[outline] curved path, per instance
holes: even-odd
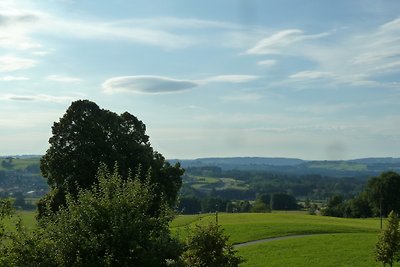
[[[324,235],[322,234],[303,234],[301,235],[295,235],[276,237],[268,238],[257,240],[247,242],[236,244],[235,243],[234,248],[238,248],[247,246],[260,243],[270,242],[280,240],[288,239],[305,237],[309,236]]]

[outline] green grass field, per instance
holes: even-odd
[[[229,236],[232,243],[239,243],[273,237],[307,234],[317,234],[312,236],[279,240],[251,245],[244,247],[238,248],[238,252],[247,261],[240,266],[260,266],[294,266],[298,267],[315,266],[355,266],[380,266],[374,259],[373,249],[379,232],[380,223],[378,219],[348,219],[308,215],[299,212],[285,213],[279,212],[277,213],[253,214],[218,214],[218,220]],[[207,215],[185,215],[177,217],[171,224],[171,230],[181,238],[185,237],[190,226],[197,223],[203,224],[215,220],[215,214]]]
[[[287,239],[255,244],[239,248],[237,252],[247,260],[240,266],[323,266],[380,266],[374,260],[373,251],[379,231],[380,223],[378,219],[348,219],[308,215],[298,212],[285,213],[280,211],[275,213],[249,214],[218,214],[218,220],[230,238],[230,242],[235,244],[265,238],[303,234],[316,234],[311,236]],[[170,225],[172,233],[180,238],[185,238],[191,226],[198,223],[203,224],[215,221],[215,214],[204,214],[200,215],[180,215]],[[35,227],[35,212],[17,212],[26,227]],[[6,224],[11,228],[12,222],[8,220]]]
[[[328,170],[349,171],[367,171],[369,167],[365,164],[348,162],[343,161],[339,161],[337,162],[313,162],[308,165],[309,168],[328,169]]]
[[[261,267],[265,266],[274,267],[288,266],[303,267],[315,266],[322,267],[331,267],[335,266],[346,267],[373,267],[382,265],[375,262],[373,250],[377,239],[377,234],[357,233],[350,233],[346,234],[329,234],[282,240],[275,241],[244,247],[239,249],[239,255],[246,259],[245,263],[241,264],[242,267]]]
[[[294,235],[303,234],[338,233],[379,233],[379,221],[376,219],[351,219],[337,218],[322,216],[316,216],[299,213],[263,213],[259,214],[251,213],[247,213],[229,214],[223,213],[218,215],[218,220],[230,237],[230,241],[235,244],[255,240],[273,237]],[[210,221],[215,221],[215,215],[199,217],[198,215],[181,215],[171,225],[175,232],[182,236],[186,235],[187,228],[190,224],[199,223],[206,223]]]
[[[40,158],[39,157],[35,157],[33,158],[16,158],[12,159],[12,168],[10,169],[15,170],[24,169],[28,166],[34,164],[39,164],[40,160]],[[5,168],[0,164],[0,170],[5,170]],[[3,160],[6,160],[4,159],[0,159],[0,162]]]
[[[213,188],[217,190],[230,189],[243,190],[248,189],[248,185],[245,182],[231,178],[220,178],[201,176],[190,175],[189,179],[185,181],[185,179],[183,182],[188,185],[197,190],[208,191],[212,190]]]

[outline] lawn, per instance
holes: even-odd
[[[317,234],[310,236],[260,243],[238,248],[238,252],[246,261],[240,267],[283,266],[307,267],[312,266],[324,267],[333,266],[361,266],[368,266],[372,267],[381,265],[374,261],[374,246],[377,240],[380,224],[379,219],[349,219],[309,215],[297,212],[290,213],[278,212],[257,214],[253,213],[243,214],[218,214],[218,222],[223,226],[226,234],[230,235],[230,242],[239,243],[272,237],[287,236],[303,234]],[[215,214],[207,215],[183,215],[176,218],[171,225],[172,232],[182,238],[186,235],[190,226],[198,223],[203,224],[215,220]]]
[[[311,236],[299,238],[282,240],[243,247],[238,250],[240,255],[246,259],[245,263],[241,264],[241,267],[260,267],[264,266],[275,267],[287,266],[306,267],[312,266],[325,267],[339,266],[342,267],[373,267],[382,265],[374,261],[374,246],[377,240],[377,234],[359,233],[353,233],[349,234],[330,234]]]
[[[309,215],[298,213],[244,213],[232,214],[222,213],[218,215],[218,222],[225,228],[225,233],[229,235],[232,243],[238,243],[272,237],[285,236],[301,234],[339,233],[372,233],[377,234],[379,231],[379,220],[375,219],[351,219],[337,218],[322,216]],[[179,233],[179,236],[185,236],[189,225],[196,223],[206,223],[211,221],[215,221],[215,215],[201,217],[197,217],[193,215],[183,215],[176,218],[177,222],[186,222],[186,224],[173,222],[174,232]]]

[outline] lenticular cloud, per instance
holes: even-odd
[[[102,85],[104,92],[111,94],[123,92],[145,93],[152,94],[170,93],[183,91],[197,86],[198,84],[194,82],[185,80],[179,80],[166,77],[158,76],[123,76],[121,77],[114,77],[109,79],[105,81]]]

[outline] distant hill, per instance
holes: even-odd
[[[178,159],[169,160],[171,163],[180,162],[183,168],[187,168],[213,166],[221,168],[223,170],[251,170],[266,171],[274,173],[283,173],[304,175],[311,174],[316,174],[337,177],[353,176],[362,177],[368,177],[376,175],[384,171],[392,170],[400,172],[400,158],[368,158],[348,160],[342,160],[330,161],[326,160],[314,161],[310,161],[294,158],[253,157],[222,157],[220,158],[202,158],[190,160],[176,160]]]
[[[227,157],[225,158],[200,158],[192,160],[176,160],[178,159],[168,160],[171,162],[175,162],[179,161],[183,166],[208,166],[213,165],[217,166],[224,165],[235,166],[257,165],[280,166],[291,166],[300,165],[306,161],[300,159],[294,158],[285,158],[263,157]]]

